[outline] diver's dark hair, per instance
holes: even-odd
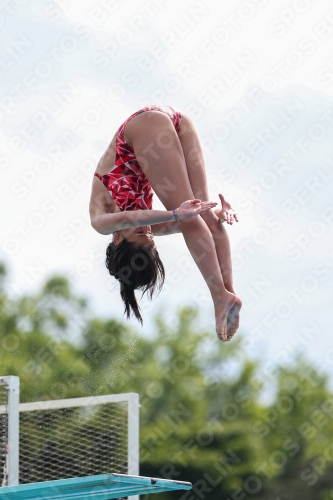
[[[143,323],[139,306],[136,299],[134,290],[138,289],[142,291],[141,299],[146,292],[150,300],[156,290],[160,292],[163,286],[165,278],[165,273],[163,264],[155,247],[135,246],[135,244],[124,239],[116,246],[112,241],[108,246],[106,252],[106,266],[111,276],[114,276],[120,283],[120,294],[125,306],[124,312],[129,320],[132,312],[142,325]]]

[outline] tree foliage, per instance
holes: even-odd
[[[25,295],[15,299],[9,297],[4,283],[5,267],[0,265],[0,375],[19,375],[21,382],[21,402],[123,392],[139,392],[141,405],[141,474],[190,481],[194,484],[193,490],[182,495],[178,492],[160,495],[161,500],[241,499],[304,500],[333,499],[332,470],[333,450],[332,437],[333,396],[327,388],[327,377],[318,374],[305,359],[297,358],[293,366],[282,368],[275,373],[276,393],[273,403],[266,407],[259,401],[260,389],[257,380],[260,363],[242,356],[242,340],[240,334],[231,344],[221,344],[211,331],[203,331],[197,323],[197,312],[191,308],[179,309],[177,325],[172,325],[160,314],[156,316],[154,337],[148,339],[120,321],[93,317],[86,299],[76,296],[66,278],[57,275],[48,280],[39,293]]]

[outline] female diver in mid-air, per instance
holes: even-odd
[[[102,234],[113,234],[113,240],[107,248],[106,265],[109,271],[120,283],[120,291],[128,319],[132,310],[137,319],[143,323],[134,291],[139,289],[151,298],[156,288],[161,289],[164,281],[164,269],[155,245],[154,236],[182,233],[191,254],[208,286],[214,304],[217,336],[223,341],[231,340],[239,325],[239,313],[242,303],[233,290],[231,257],[229,239],[223,222],[230,224],[238,220],[235,212],[220,193],[221,208],[212,210],[217,204],[209,200],[203,155],[197,134],[189,118],[171,107],[148,106],[131,115],[119,128],[98,164],[94,177],[90,205],[91,224],[95,230]],[[152,210],[153,191],[167,210]]]

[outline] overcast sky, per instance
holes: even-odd
[[[233,252],[235,289],[244,302],[240,331],[246,339],[244,347],[251,355],[262,355],[266,361],[266,377],[273,363],[291,359],[296,350],[301,350],[325,371],[333,372],[332,314],[333,216],[332,182],[333,178],[333,8],[328,0],[237,1],[231,2],[157,0],[137,1],[36,1],[12,0],[1,6],[0,101],[1,241],[0,256],[9,266],[12,292],[36,290],[47,277],[59,272],[67,275],[73,282],[77,291],[90,298],[94,313],[122,318],[122,308],[117,285],[108,275],[103,260],[109,237],[101,236],[89,226],[88,207],[93,172],[99,159],[118,126],[132,113],[145,104],[170,104],[189,114],[195,124],[204,149],[211,199],[218,201],[217,195],[221,191],[238,211],[240,223],[228,228]],[[153,314],[162,309],[169,317],[178,306],[190,304],[200,306],[203,325],[214,327],[213,307],[205,284],[190,257],[181,235],[158,238],[157,245],[167,271],[166,285],[154,303],[142,302],[145,335],[153,335]],[[156,198],[154,208],[163,208]]]

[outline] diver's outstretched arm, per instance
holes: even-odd
[[[175,210],[162,211],[160,210],[145,210],[127,211],[112,213],[104,213],[96,214],[91,217],[91,224],[94,229],[101,234],[110,234],[123,229],[139,227],[174,221],[177,219],[181,220],[187,218],[193,217],[211,209],[216,206],[216,202],[203,202],[194,199],[185,201]]]

